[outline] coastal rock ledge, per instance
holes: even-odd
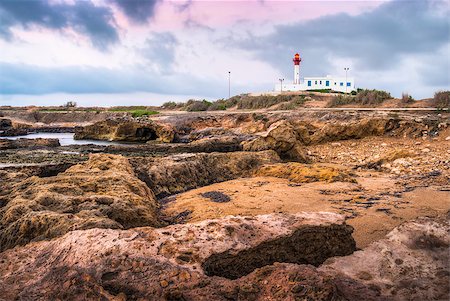
[[[170,125],[148,120],[143,121],[139,120],[123,118],[123,119],[118,118],[116,119],[109,119],[97,122],[88,126],[77,128],[75,132],[74,139],[89,139],[115,141],[138,142],[145,142],[155,140],[168,143],[173,142],[175,135],[175,131]]]
[[[96,229],[72,231],[61,237],[52,240],[33,243],[6,251],[1,254],[0,269],[0,288],[3,300],[31,299],[36,300],[99,300],[194,300],[238,300],[239,296],[252,295],[256,297],[259,290],[254,270],[278,262],[319,265],[330,257],[348,255],[355,251],[355,243],[351,235],[353,228],[345,224],[343,216],[332,213],[299,213],[294,215],[275,214],[252,217],[239,217],[231,216],[216,220],[208,220],[193,224],[180,224],[157,229],[145,227],[126,230],[110,229]],[[313,266],[301,267],[314,274]],[[266,273],[256,277],[269,278],[271,273]],[[332,286],[325,284],[323,290],[331,290]],[[266,286],[276,285],[269,282]],[[245,281],[246,277],[254,280]]]

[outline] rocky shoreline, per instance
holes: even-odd
[[[33,121],[22,112],[3,116],[0,122],[2,134],[38,131],[66,131],[75,133],[76,138],[140,143],[113,145],[60,145],[57,139],[0,139],[0,291],[4,292],[0,300],[96,299],[113,300],[362,300],[443,300],[449,291],[449,249],[450,114],[443,112],[291,112],[235,112],[223,114],[178,114],[136,118],[107,114],[58,115],[39,114],[39,120],[53,121],[44,126]],[[21,125],[17,116],[27,120],[28,126]]]

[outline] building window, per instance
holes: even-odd
[[[311,82],[312,81],[308,80],[308,86],[311,86]]]
[[[340,86],[344,86],[344,83],[342,82],[340,82]]]
[[[317,85],[317,81],[315,81],[315,85]]]
[[[334,83],[335,87],[337,84],[335,81]]]
[[[328,88],[329,85],[329,81],[326,81],[325,83]]]
[[[349,82],[347,82],[347,87],[351,87],[351,83]]]
[[[320,85],[322,85],[322,81],[320,81]]]

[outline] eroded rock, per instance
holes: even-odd
[[[375,242],[365,249],[346,257],[329,259],[319,270],[331,274],[339,274],[358,281],[367,286],[376,287],[381,295],[388,296],[396,300],[447,300],[450,290],[450,258],[449,254],[450,238],[450,223],[448,217],[439,219],[421,218],[401,225],[390,232],[385,239]]]
[[[300,141],[299,134],[291,124],[285,120],[281,120],[271,125],[269,129],[259,137],[250,141],[243,142],[243,149],[246,151],[252,151],[273,150],[277,152],[282,159],[294,161],[304,162],[308,161],[306,153]]]
[[[26,139],[22,138],[20,139],[14,139],[16,140],[8,139],[0,139],[0,150],[5,149],[30,148],[35,147],[55,147],[60,146],[59,140],[57,139],[50,138],[46,138]]]
[[[277,275],[280,279],[291,279],[282,284],[277,300],[281,300],[286,295],[300,295],[305,293],[299,285],[302,280],[312,286],[313,280],[326,279],[309,267],[296,268],[289,265],[278,265],[258,270],[240,280],[227,280],[247,275],[255,269],[278,262],[283,262],[319,264],[331,256],[351,254],[356,247],[351,235],[352,229],[344,223],[343,217],[332,213],[299,214],[292,215],[277,214],[252,217],[230,217],[193,224],[175,225],[160,229],[140,228],[127,230],[95,229],[71,232],[62,237],[49,241],[35,243],[3,252],[0,264],[0,291],[4,292],[2,296],[5,300],[22,299],[54,299],[89,300],[101,297],[107,300],[115,300],[115,298],[138,299],[174,300],[176,296],[182,300],[198,300],[202,295],[205,300],[226,300],[239,298],[245,300],[264,300],[264,296],[277,296],[275,289],[280,281],[267,282]],[[329,295],[338,294],[331,281],[316,284],[317,289],[307,294]],[[304,271],[312,278],[306,281],[298,271]],[[210,277],[206,274],[225,277]]]
[[[356,182],[355,178],[347,171],[333,167],[314,165],[309,165],[292,162],[288,163],[268,165],[262,167],[256,171],[256,176],[269,176],[288,179],[293,182],[298,183],[307,183],[320,181],[331,182],[341,181],[342,182]]]
[[[165,157],[146,157],[130,158],[130,162],[133,166],[138,177],[150,187],[157,197],[162,197],[218,182],[226,181],[240,177],[249,176],[258,168],[265,164],[275,163],[281,160],[274,151],[264,151],[262,152],[242,152],[220,153],[181,154]]]
[[[152,225],[159,225],[156,216],[157,205],[152,192],[147,186],[136,177],[131,166],[125,157],[105,154],[93,154],[87,162],[73,166],[55,176],[41,178],[34,176],[17,184],[4,200],[5,204],[0,208],[0,249],[2,250],[33,241],[47,239],[59,236],[76,229],[103,228],[127,228]]]
[[[76,139],[91,139],[117,141],[142,142],[154,140],[165,142],[172,142],[174,139],[175,133],[171,126],[161,123],[149,120],[144,121],[140,121],[128,118],[118,119],[109,119],[97,122],[88,126],[77,128],[74,137]]]

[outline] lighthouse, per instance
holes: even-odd
[[[300,65],[301,59],[299,54],[297,52],[294,56],[293,63],[294,61],[294,80],[293,84],[300,84]]]
[[[274,91],[281,93],[289,91],[308,91],[327,90],[331,92],[337,92],[348,93],[357,90],[355,86],[355,82],[353,77],[348,77],[347,74],[348,68],[342,68],[345,72],[345,76],[332,76],[328,75],[326,76],[304,77],[302,81],[300,79],[300,64],[302,60],[298,52],[296,53],[292,61],[294,62],[294,78],[292,84],[288,83],[283,83],[283,80],[280,80],[280,83],[275,85]]]

